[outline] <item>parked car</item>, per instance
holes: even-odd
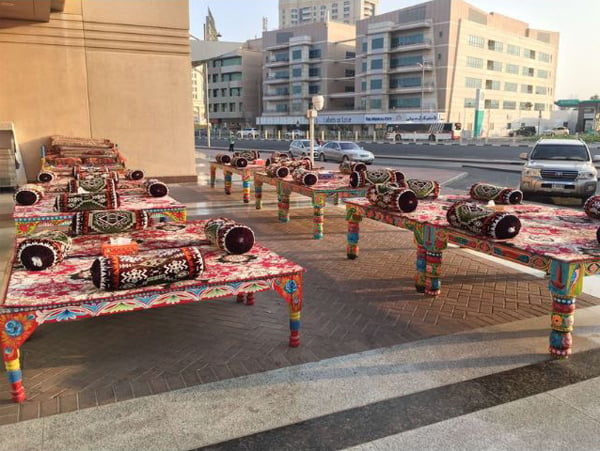
[[[551,129],[544,130],[543,135],[548,136],[564,136],[569,135],[569,130],[568,128],[563,126],[558,126],[560,127],[555,127]]]
[[[310,140],[306,139],[301,139],[299,140],[295,140],[290,143],[289,150],[288,152],[290,156],[295,157],[301,157],[310,155]],[[315,160],[319,159],[320,155],[320,146],[315,143],[314,146],[314,158]]]
[[[359,161],[368,164],[372,164],[374,160],[374,155],[369,151],[364,149],[354,142],[350,141],[329,141],[322,146],[320,150],[320,161],[326,161],[330,160],[335,161]]]
[[[250,138],[254,139],[258,137],[259,136],[259,132],[254,128],[245,128],[241,130],[239,130],[235,135],[239,138]]]
[[[538,133],[535,126],[523,126],[518,129],[509,131],[509,135],[510,137],[519,136],[534,136]]]
[[[303,138],[305,137],[305,133],[304,131],[299,129],[294,130],[285,131],[284,136],[286,139],[294,139]]]
[[[600,156],[592,156],[586,143],[582,140],[568,139],[551,139],[543,138],[536,143],[530,154],[524,153],[520,154],[521,159],[527,160],[522,169],[520,185],[521,190],[525,196],[530,195],[564,196],[585,199],[595,194],[597,186],[597,171],[594,165],[594,161],[600,161]]]

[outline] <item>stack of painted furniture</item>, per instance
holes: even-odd
[[[146,194],[144,187],[145,180],[128,180],[124,177],[127,171],[124,159],[114,143],[107,139],[80,138],[58,136],[52,137],[48,150],[42,149],[42,166],[38,180],[45,175],[53,178],[45,183],[37,182],[44,194],[41,200],[32,205],[15,205],[13,215],[18,235],[25,235],[35,232],[38,227],[47,227],[68,226],[73,216],[73,212],[59,211],[55,209],[56,197],[67,191],[67,183],[74,180],[76,171],[104,171],[117,174],[119,179],[116,186],[120,201],[119,209],[130,210],[144,209],[153,217],[167,218],[177,222],[186,222],[186,209],[184,205],[167,195],[160,197],[153,197]]]
[[[232,175],[235,174],[241,176],[242,182],[242,200],[245,204],[250,202],[250,197],[251,181],[255,172],[264,170],[265,166],[263,161],[259,159],[259,152],[251,151],[246,151],[242,152],[235,152],[231,155],[227,154],[218,154],[215,161],[210,161],[210,184],[211,188],[215,187],[216,174],[218,169],[223,172],[225,194],[230,195],[232,187]],[[238,166],[231,160],[237,157],[237,161],[242,160]]]

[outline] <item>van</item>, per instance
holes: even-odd
[[[538,133],[535,126],[523,126],[518,129],[509,131],[509,135],[510,137],[519,136],[534,136]]]
[[[597,171],[594,165],[594,161],[600,161],[600,156],[592,156],[586,143],[582,140],[568,139],[540,139],[535,145],[530,154],[524,153],[520,154],[521,159],[526,160],[521,173],[520,189],[525,197],[535,195],[575,197],[584,200],[595,194],[597,186]]]

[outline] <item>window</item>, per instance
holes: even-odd
[[[536,52],[533,50],[528,49],[524,49],[523,54],[524,57],[527,58],[532,59],[536,59]]]
[[[537,73],[537,77],[540,78],[546,79],[549,78],[549,72],[545,70],[538,69]]]
[[[298,67],[293,69],[292,70],[292,78],[298,78],[302,77],[302,69]]]
[[[519,109],[522,110],[531,110],[533,106],[534,105],[530,102],[520,102],[519,105]]]
[[[474,57],[467,56],[467,65],[468,67],[477,68],[483,68],[483,59]]]
[[[469,37],[469,45],[474,47],[483,48],[484,48],[485,41],[483,37],[471,35]]]
[[[418,63],[423,64],[423,58],[420,54],[420,56],[412,56],[392,57],[390,60],[390,68],[392,69],[400,67],[409,66],[414,66],[418,64]]]
[[[551,55],[548,54],[543,52],[539,52],[538,55],[538,60],[544,62],[549,63],[551,60]]]
[[[309,68],[309,77],[319,77],[320,75],[320,68]]]
[[[367,62],[365,61],[363,61],[361,65],[362,72],[365,73],[367,70]]]
[[[356,52],[346,51],[345,55],[345,59],[354,59],[356,56]]]
[[[317,49],[310,49],[309,52],[309,57],[310,59],[321,58],[321,49]]]
[[[366,39],[363,39],[362,44],[362,52],[365,53],[367,52],[368,48],[368,43]]]
[[[374,50],[378,49],[382,49],[384,44],[384,38],[380,37],[382,38],[376,38],[372,39],[371,44],[371,49]]]
[[[546,109],[546,105],[542,103],[535,103],[534,108],[535,111],[545,111]]]
[[[366,81],[362,81],[361,84],[361,91],[366,91],[367,87],[367,85]]]
[[[502,52],[503,50],[503,43],[499,41],[492,40],[488,40],[488,49],[494,51]]]
[[[521,84],[521,93],[529,93],[529,94],[533,93],[533,85],[527,85],[523,84],[522,86]]]
[[[293,85],[292,88],[292,94],[294,95],[298,95],[302,93],[302,86],[300,85]]]
[[[486,80],[485,87],[489,90],[500,90],[500,81],[496,80]]]
[[[389,103],[389,108],[419,108],[421,105],[421,97],[391,97]]]
[[[379,98],[372,98],[374,99],[370,99],[369,104],[371,109],[381,109],[382,105],[382,100]]]
[[[392,37],[391,42],[391,47],[394,48],[401,46],[420,44],[424,43],[424,35],[421,33],[417,34]]]
[[[465,87],[470,88],[481,88],[482,84],[482,80],[480,79],[467,77],[466,79],[465,77]]]
[[[217,96],[218,98],[218,94],[219,90],[217,89],[213,89],[212,92],[212,97],[216,98]]]
[[[345,69],[345,77],[354,77],[355,75],[355,70],[353,69]]]
[[[382,79],[372,79],[370,82],[370,89],[373,90],[378,90],[382,89]]]
[[[519,67],[518,65],[510,64],[506,64],[506,72],[509,73],[514,74],[518,74],[519,72]]]
[[[547,88],[544,86],[536,86],[535,88],[535,92],[536,94],[545,95],[543,96],[548,95],[548,88]]]
[[[502,63],[497,61],[489,60],[487,62],[487,69],[489,70],[498,71],[502,71]]]
[[[239,88],[230,88],[229,96],[241,96],[241,88],[237,87]]]
[[[520,50],[521,50],[519,46],[508,44],[507,47],[507,53],[514,56],[520,56]]]
[[[309,94],[318,94],[320,91],[320,85],[309,85]]]
[[[517,83],[509,82],[505,82],[504,89],[506,91],[513,92],[517,92],[518,88],[518,84]]]
[[[465,98],[464,101],[464,107],[475,107],[476,103],[476,99],[472,98]]]
[[[503,104],[503,109],[508,110],[516,110],[516,101],[504,101]]]
[[[534,68],[525,67],[525,65],[522,69],[522,75],[527,76],[533,77],[534,75]]]
[[[226,66],[241,65],[242,63],[242,58],[238,56],[238,57],[229,58],[225,59],[222,60],[222,64],[225,68]]]
[[[405,77],[401,78],[394,78],[390,79],[390,89],[404,88],[417,87],[421,87],[421,77]]]
[[[485,109],[498,109],[499,107],[499,101],[497,100],[489,99],[485,99],[484,106]]]
[[[302,53],[301,49],[297,49],[292,51],[292,59],[295,60],[300,60],[302,57]]]
[[[231,112],[235,112],[235,110],[236,104],[232,102],[233,103],[229,103],[229,111]]]
[[[383,60],[381,59],[373,59],[375,60],[371,60],[371,69],[374,70],[381,70],[383,67]]]

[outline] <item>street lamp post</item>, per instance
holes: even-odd
[[[421,68],[422,73],[421,84],[421,92],[420,113],[420,120],[423,120],[423,111],[424,91],[424,81],[425,65],[422,63],[417,63],[417,66]]]
[[[309,155],[311,163],[314,167],[314,128],[315,120],[318,114],[317,112],[323,109],[324,105],[324,97],[321,95],[316,95],[312,97],[312,108],[307,110],[307,117],[309,120],[310,149],[310,155]]]

